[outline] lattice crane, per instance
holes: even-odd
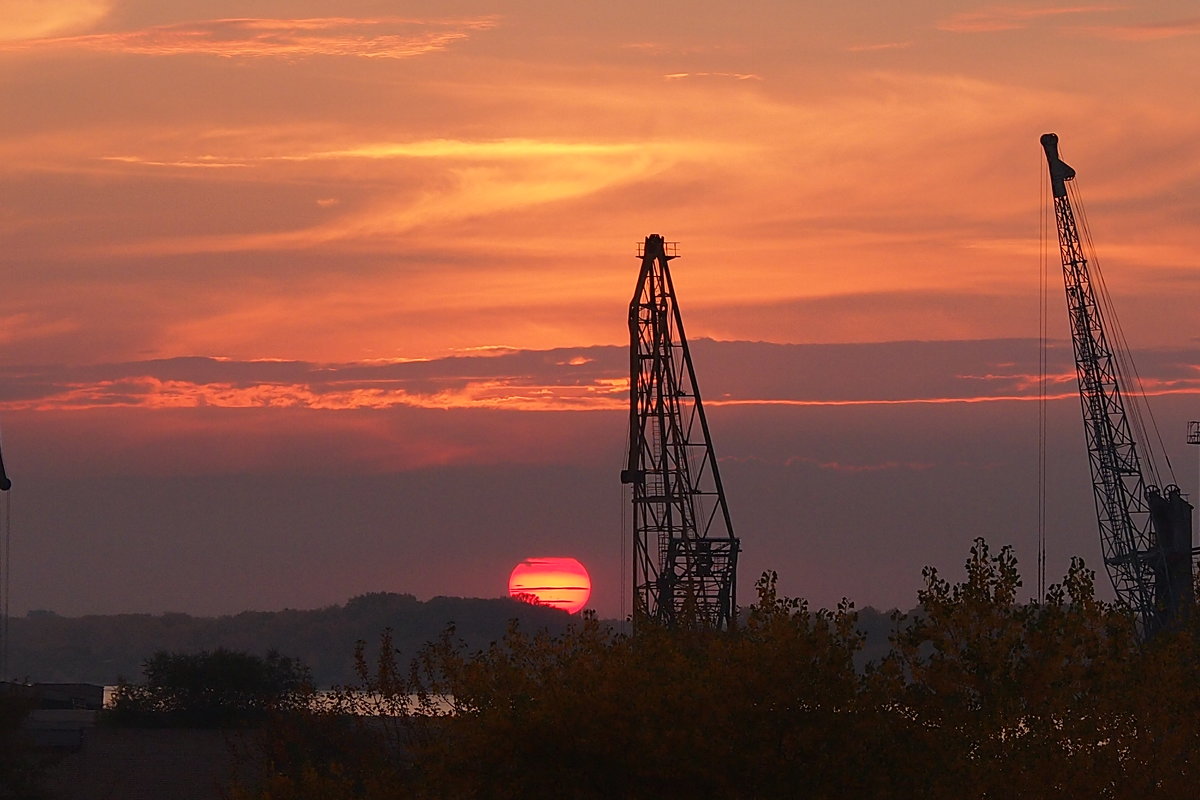
[[[736,567],[740,544],[735,536],[668,265],[678,252],[675,243],[665,243],[662,236],[650,235],[640,249],[641,269],[629,310],[631,380],[630,385],[629,454],[621,481],[632,486],[633,531],[633,623],[652,621],[671,627],[731,628],[736,622]]]
[[[1152,482],[1145,479],[1126,408],[1121,354],[1110,346],[1105,317],[1110,308],[1098,272],[1094,281],[1084,252],[1067,185],[1077,173],[1059,157],[1057,134],[1049,133],[1041,137],[1048,164],[1087,445],[1104,562],[1119,600],[1135,614],[1141,634],[1147,638],[1188,613],[1195,602],[1193,584],[1192,508],[1174,483],[1161,488],[1151,466]]]

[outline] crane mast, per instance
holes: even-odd
[[[629,310],[630,383],[629,454],[621,481],[632,486],[633,532],[633,624],[651,621],[670,627],[700,627],[726,629],[734,625],[736,610],[736,564],[740,546],[733,529],[668,265],[676,255],[676,246],[653,234],[640,247],[641,269]]]
[[[1076,171],[1059,158],[1057,134],[1049,133],[1041,137],[1049,171],[1087,447],[1090,462],[1103,559],[1119,601],[1135,614],[1142,636],[1149,637],[1189,611],[1195,600],[1192,582],[1192,507],[1174,484],[1162,488],[1146,482],[1126,410],[1118,359],[1108,341],[1103,311],[1084,252],[1066,184],[1075,178]]]

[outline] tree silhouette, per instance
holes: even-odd
[[[139,684],[123,683],[117,686],[108,719],[115,724],[148,724],[209,727],[258,722],[269,712],[295,711],[310,706],[313,692],[308,670],[296,660],[272,651],[263,657],[237,651],[219,649],[190,654],[160,651],[145,662],[143,667],[144,681]]]
[[[691,796],[713,798],[771,797],[978,798],[1025,796],[1135,797],[1190,794],[1200,745],[1200,638],[1191,622],[1140,647],[1129,615],[1094,595],[1094,574],[1078,559],[1041,600],[1021,601],[1021,579],[1011,547],[994,551],[977,539],[966,561],[966,580],[953,584],[928,567],[914,613],[894,613],[891,646],[885,656],[856,669],[864,643],[851,602],[813,612],[803,600],[779,596],[773,572],[757,581],[758,598],[733,631],[640,627],[636,636],[622,635],[585,614],[561,634],[525,631],[515,624],[491,646],[471,652],[449,628],[408,666],[400,664],[386,634],[373,660],[359,647],[360,684],[341,691],[323,718],[341,733],[312,738],[319,726],[304,722],[303,735],[276,729],[267,739],[289,743],[288,758],[273,757],[268,785],[241,787],[241,798],[491,797],[567,796],[575,798]]]

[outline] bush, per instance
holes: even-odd
[[[109,722],[120,725],[156,725],[186,727],[225,727],[261,722],[269,713],[293,711],[307,707],[311,702],[313,690],[309,672],[300,662],[271,651],[265,658],[242,652],[219,649],[191,654],[160,651],[143,663],[143,684],[120,683],[114,693],[112,708],[106,716]]]

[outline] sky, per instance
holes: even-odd
[[[526,557],[575,556],[593,573],[592,604],[603,617],[628,614],[629,502],[618,479],[626,446],[628,305],[638,273],[637,243],[653,232],[680,243],[672,269],[742,554],[738,589],[745,604],[761,571],[778,571],[780,591],[826,607],[846,596],[860,605],[911,607],[926,564],[954,576],[976,535],[1016,548],[1032,595],[1038,524],[1038,362],[1047,185],[1039,135],[1054,130],[1077,179],[1101,267],[1181,486],[1196,495],[1198,449],[1184,444],[1185,422],[1199,416],[1200,160],[1200,17],[1189,0],[1120,3],[958,2],[798,3],[793,0],[580,3],[344,0],[0,0],[0,428],[10,477],[11,611],[224,613],[331,605],[368,591],[500,597],[513,567]],[[1058,264],[1049,264],[1047,558],[1052,581],[1076,554],[1101,567]]]

